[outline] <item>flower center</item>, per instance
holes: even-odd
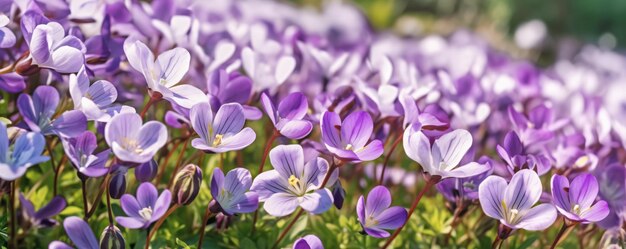
[[[139,209],[139,214],[143,219],[147,221],[151,220],[153,212],[153,211],[151,207],[145,207],[140,210]]]
[[[213,146],[214,147],[215,147],[221,144],[223,136],[222,134],[216,134],[212,144]]]
[[[580,167],[584,167],[589,161],[589,157],[587,156],[583,156],[581,157],[580,157],[576,160],[574,164],[576,165],[574,166]]]
[[[580,215],[581,211],[580,205],[579,204],[575,204],[572,209],[572,210],[575,214]]]
[[[299,185],[300,181],[298,178],[293,175],[291,175],[288,179],[289,184],[293,187],[295,187]]]
[[[368,216],[366,219],[365,223],[365,227],[372,227],[378,225],[379,222],[371,216]]]
[[[509,210],[504,200],[502,200],[501,203],[502,206],[504,211],[504,218],[508,223],[512,224],[516,224],[519,220],[519,210],[517,209],[511,209]]]
[[[125,149],[131,151],[132,151],[135,153],[142,153],[143,151],[143,150],[140,145],[138,140],[125,137],[124,137],[120,140],[122,140],[121,146]]]
[[[347,144],[345,147],[346,150],[352,150],[353,149],[353,145],[351,144]]]
[[[535,128],[535,124],[529,121],[527,121],[527,127],[533,129],[531,128]]]

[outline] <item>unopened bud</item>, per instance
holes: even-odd
[[[101,239],[99,244],[101,249],[125,249],[125,241],[120,230],[115,226],[107,226],[100,237]]]
[[[32,75],[38,72],[40,69],[37,65],[33,64],[33,62],[32,58],[29,53],[28,51],[26,54],[19,59],[18,60],[15,66],[15,72],[23,76],[27,76]]]
[[[153,159],[149,161],[140,165],[135,168],[135,176],[138,182],[148,182],[152,180],[156,177],[158,169],[158,165],[156,161],[156,160]]]
[[[182,205],[187,205],[191,203],[196,197],[199,191],[202,180],[202,170],[196,165],[192,164],[188,164],[177,173],[174,179],[174,182],[172,186],[171,191],[173,195],[173,202]]]
[[[115,169],[111,175],[111,179],[109,183],[109,194],[111,198],[118,199],[125,193],[126,189],[126,176],[127,168],[123,166],[119,166]]]
[[[334,204],[337,209],[341,209],[342,208],[346,193],[341,184],[339,180],[337,180],[334,185],[332,191],[333,196],[334,200]]]

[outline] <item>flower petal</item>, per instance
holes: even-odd
[[[169,88],[175,85],[180,82],[189,69],[191,57],[190,53],[186,49],[179,47],[166,51],[159,55],[157,59],[157,64],[160,68],[160,72],[159,79],[165,80],[164,85]]]
[[[599,189],[598,183],[596,179],[593,175],[589,174],[582,174],[573,179],[569,187],[569,200],[574,204],[578,204],[582,210],[584,210],[591,207],[597,196]]]
[[[472,145],[472,137],[470,133],[466,130],[458,129],[445,134],[435,141],[432,151],[433,155],[433,163],[443,163],[444,168],[439,169],[449,171],[456,167]]]
[[[294,212],[299,205],[298,197],[287,193],[276,193],[271,196],[265,201],[264,208],[269,214],[273,216],[280,217],[288,215]]]
[[[526,169],[516,172],[505,191],[504,201],[509,209],[526,210],[533,206],[539,199],[542,193],[542,184],[536,172]]]
[[[372,133],[373,129],[373,122],[370,116],[367,112],[363,111],[356,111],[347,116],[343,122],[341,126],[341,138],[344,144],[349,144],[356,148],[360,148],[364,147],[367,143]]]
[[[333,202],[333,197],[331,192],[326,188],[322,188],[324,189],[319,189],[311,193],[305,194],[300,201],[300,206],[305,210],[314,214],[320,214],[328,210],[332,206]]]
[[[280,130],[280,133],[284,136],[291,139],[301,139],[308,135],[312,130],[313,126],[311,122],[304,120],[293,120],[286,122]]]
[[[557,213],[554,207],[550,204],[541,204],[532,208],[526,213],[523,216],[516,226],[523,229],[531,231],[538,231],[543,230],[549,227],[553,224],[557,217]]]
[[[322,139],[324,143],[328,146],[335,147],[337,148],[342,147],[341,138],[338,127],[342,126],[341,125],[341,120],[338,114],[331,112],[327,111],[322,114],[320,127],[321,126]]]
[[[86,222],[81,219],[77,217],[69,217],[64,220],[63,224],[66,232],[68,236],[72,241],[78,248],[95,249],[99,248],[99,244],[92,230]]]
[[[290,94],[282,100],[278,106],[278,113],[282,118],[292,120],[294,119],[299,120],[303,118],[306,114],[308,110],[308,104],[306,96],[300,92],[295,92]]]
[[[554,174],[551,180],[552,200],[556,207],[568,212],[571,210],[571,205],[569,195],[568,193],[569,189],[569,182],[567,178],[563,176]]]
[[[217,112],[214,119],[214,123],[215,134],[231,134],[239,132],[243,127],[245,123],[245,118],[243,113],[243,109],[241,105],[237,103],[230,103],[221,106]]]
[[[505,211],[502,206],[501,202],[504,200],[505,192],[507,187],[507,183],[505,179],[501,177],[497,176],[489,176],[479,185],[478,194],[481,207],[484,213],[488,216],[495,219],[503,219]]]
[[[275,170],[285,179],[287,179],[291,176],[300,177],[304,174],[304,153],[302,147],[299,145],[278,145],[269,152],[270,161]]]
[[[378,224],[374,227],[382,229],[394,229],[398,228],[403,225],[407,218],[408,214],[405,208],[397,206],[395,206],[387,209],[382,212],[374,218],[378,221]]]
[[[159,198],[158,193],[156,187],[152,184],[148,182],[146,182],[141,184],[138,188],[136,193],[137,201],[139,205],[139,207],[143,208],[146,207],[151,207],[154,209],[158,196]]]
[[[369,192],[366,199],[365,208],[365,213],[366,217],[372,216],[376,217],[391,205],[391,195],[389,191],[386,187],[382,186],[376,186]]]

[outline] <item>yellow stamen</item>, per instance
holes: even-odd
[[[346,150],[352,150],[353,146],[351,144],[347,144],[345,147]]]
[[[215,138],[212,145],[215,147],[221,144],[223,136],[222,134],[219,134],[215,135]]]
[[[589,157],[587,156],[583,156],[579,158],[574,162],[575,166],[580,167],[584,167],[589,161]]]
[[[579,204],[575,204],[573,208],[572,208],[574,213],[577,213],[575,214],[580,215],[580,210],[581,212],[580,206]]]
[[[298,178],[293,175],[291,175],[288,179],[289,184],[294,187],[297,187],[298,186],[300,182]]]
[[[139,215],[144,219],[147,221],[151,220],[153,212],[153,211],[151,207],[146,207],[139,210]]]

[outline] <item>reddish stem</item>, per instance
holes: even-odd
[[[412,204],[409,210],[407,218],[401,227],[397,229],[387,241],[382,248],[383,249],[387,248],[393,241],[396,238],[403,228],[408,222],[412,214],[415,210],[421,199],[426,192],[434,185],[438,182],[440,181],[441,177],[439,176],[432,176],[427,180],[426,184],[418,194]]]
[[[402,141],[403,136],[403,132],[401,132],[391,146],[391,147],[388,153],[385,157],[383,164],[383,166],[379,180],[379,184],[383,184],[384,177],[387,165],[392,154],[394,152],[400,141]]]
[[[272,247],[273,249],[277,248],[277,247],[282,240],[290,230],[299,218],[304,212],[304,209],[299,209],[299,211],[297,213],[288,225],[281,233],[277,240]]]

